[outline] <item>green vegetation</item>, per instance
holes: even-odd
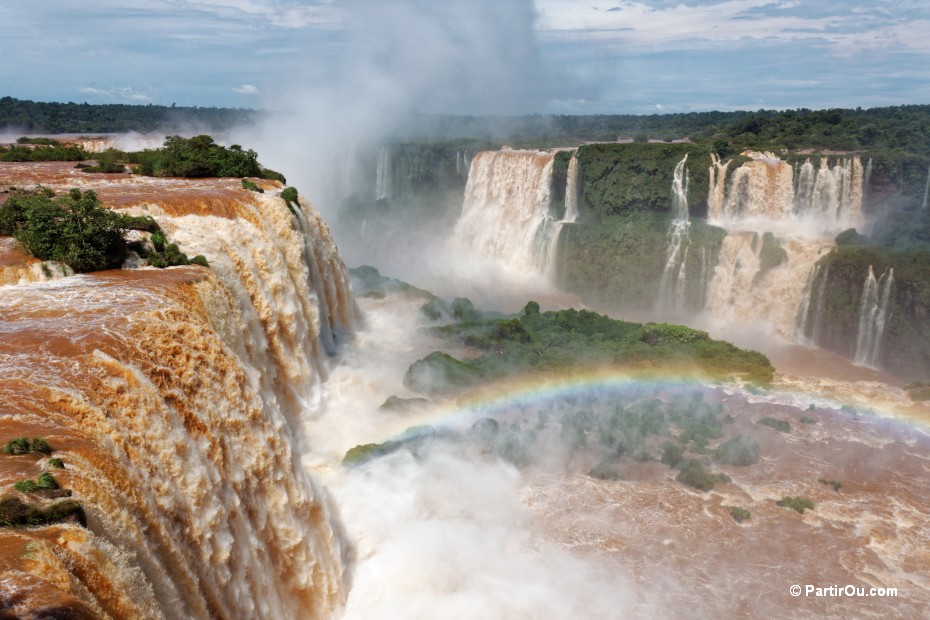
[[[418,288],[400,280],[381,275],[377,268],[366,265],[350,268],[348,271],[353,292],[357,297],[364,297],[383,298],[389,293],[398,293],[411,298],[436,299],[434,295],[428,291]]]
[[[10,455],[18,455],[32,453],[50,454],[52,450],[46,440],[40,437],[32,438],[19,437],[8,441],[3,450],[4,453]]]
[[[243,178],[241,180],[241,184],[244,189],[258,193],[264,193],[264,190],[257,185],[253,182]]]
[[[805,510],[813,510],[815,506],[813,502],[809,498],[797,496],[792,497],[790,496],[785,496],[784,498],[776,502],[777,505],[788,508],[797,512],[803,514]]]
[[[193,264],[205,267],[209,267],[209,263],[207,259],[202,255],[197,255],[190,259],[190,264]]]
[[[823,303],[820,322],[815,328],[819,335],[817,344],[847,357],[853,357],[855,350],[855,339],[848,336],[857,333],[862,292],[870,265],[878,279],[889,269],[894,269],[894,283],[889,300],[890,316],[884,332],[882,350],[886,352],[879,361],[884,368],[906,379],[924,379],[930,371],[930,322],[926,321],[926,314],[930,309],[930,249],[892,249],[870,245],[841,245],[821,259],[821,277],[815,292],[823,291]]]
[[[259,112],[247,109],[223,108],[109,104],[93,105],[86,103],[50,103],[2,97],[0,101],[0,126],[20,127],[29,132],[40,133],[98,133],[136,131],[143,132],[164,131],[165,127],[180,129],[192,124],[207,127],[214,132],[259,119]]]
[[[693,368],[702,374],[724,378],[738,373],[750,381],[768,383],[772,378],[772,367],[766,357],[756,352],[744,351],[726,342],[710,340],[705,332],[668,324],[639,324],[616,320],[585,310],[538,312],[538,305],[531,301],[521,314],[512,317],[482,316],[467,299],[456,300],[452,305],[452,316],[462,317],[453,323],[431,329],[438,337],[454,340],[477,349],[483,354],[466,364],[444,354],[433,358],[431,364],[418,363],[417,375],[425,373],[427,367],[438,373],[451,372],[451,368],[464,369],[455,375],[454,386],[470,385],[482,378],[500,378],[535,371],[561,371],[586,366],[650,366]],[[439,366],[450,370],[439,372]]]
[[[155,220],[146,216],[134,217],[117,213],[102,206],[92,189],[82,193],[79,189],[72,189],[68,194],[56,195],[48,189],[40,187],[35,189],[14,191],[0,207],[0,235],[13,235],[31,255],[41,260],[52,260],[66,264],[78,273],[120,267],[130,249],[149,261],[150,266],[163,267],[189,264],[188,257],[173,243],[169,243]],[[137,241],[127,245],[124,236],[126,229],[152,232],[147,242]],[[206,266],[206,259],[202,257],[197,262]]]
[[[100,162],[96,165],[78,164],[75,167],[87,173],[105,173],[109,174],[118,173],[126,173],[127,171],[124,164],[113,162]]]
[[[747,520],[751,520],[751,515],[750,511],[740,507],[734,506],[726,507],[732,517],[737,523],[741,523]]]
[[[615,215],[584,211],[578,223],[564,225],[559,239],[557,281],[560,288],[581,295],[589,304],[640,311],[654,311],[665,260],[669,219],[667,213],[651,212],[632,212]],[[725,234],[724,230],[697,220],[692,222],[689,233],[689,255],[706,256],[711,265],[715,263]],[[703,308],[707,275],[698,259],[685,262],[685,310],[696,311]],[[666,210],[670,201],[668,194],[670,184],[665,189]],[[618,177],[614,183],[622,184],[628,182]]]
[[[216,144],[210,135],[200,135],[188,139],[176,135],[167,137],[162,149],[148,149],[144,151],[129,154],[130,163],[138,164],[138,172],[148,176],[197,178],[210,177],[262,177],[262,170],[257,160],[257,153],[252,150],[243,150],[238,144],[227,148]]]
[[[28,479],[16,482],[14,486],[17,490],[23,493],[31,493],[36,491],[45,489],[52,490],[60,488],[58,482],[51,473],[46,471],[41,473],[35,481]]]
[[[0,527],[21,527],[40,526],[65,522],[73,520],[86,527],[87,523],[83,508],[78,502],[71,500],[66,500],[54,503],[44,509],[32,504],[25,503],[21,498],[14,495],[3,495],[0,499]]]
[[[67,146],[56,143],[49,146],[29,146],[15,145],[8,147],[0,146],[0,161],[11,162],[33,162],[56,161],[83,161],[90,158],[89,154],[78,146]]]
[[[35,190],[19,191],[10,195],[0,208],[0,234],[13,234],[30,254],[41,260],[52,260],[65,263],[77,273],[119,267],[126,256],[127,248],[123,236],[125,222],[119,214],[102,207],[95,193],[89,190],[83,194],[75,188],[65,195],[55,196],[50,191],[40,188]]]
[[[406,372],[403,381],[405,386],[413,390],[427,394],[435,394],[452,391],[472,386],[480,382],[482,377],[480,371],[472,364],[458,360],[442,352],[436,351],[424,358],[413,363]]]
[[[65,469],[65,466],[63,460],[59,458],[52,458],[47,461],[46,465],[50,469]]]
[[[720,463],[739,466],[749,466],[757,463],[759,459],[759,453],[760,451],[758,442],[752,437],[744,435],[737,435],[719,446],[714,454],[714,460]]]
[[[832,487],[835,492],[839,492],[842,486],[841,482],[837,480],[823,478],[819,478],[818,481],[822,484]]]
[[[800,419],[800,423],[805,424],[815,424],[817,423],[816,419],[808,416],[802,416]]]
[[[616,472],[611,464],[606,462],[601,462],[593,467],[588,473],[588,476],[598,479],[611,481],[620,480],[621,476]]]
[[[55,139],[44,137],[34,137],[22,136],[16,140],[16,144],[23,144],[42,145],[51,146],[60,145],[59,141]]]
[[[699,461],[692,459],[685,459],[676,466],[680,471],[676,479],[679,482],[704,492],[712,490],[718,480],[717,476],[710,473],[705,470]]]
[[[418,398],[403,398],[393,395],[386,399],[386,400],[377,410],[382,411],[404,413],[420,409],[429,404],[428,399]]]
[[[761,424],[785,433],[790,432],[790,424],[786,421],[779,419],[766,416],[759,420],[760,425]]]

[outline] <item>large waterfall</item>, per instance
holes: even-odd
[[[102,617],[177,618],[328,617],[343,598],[344,548],[325,497],[296,461],[303,443],[300,419],[313,404],[328,369],[328,349],[359,320],[341,261],[325,224],[302,199],[296,218],[270,186],[262,196],[237,188],[238,180],[192,181],[140,179],[102,180],[97,176],[81,179],[81,186],[95,188],[106,205],[154,216],[170,238],[191,254],[205,254],[212,266],[118,271],[0,287],[0,425],[6,438],[44,436],[67,468],[55,476],[86,509],[88,529],[71,524],[18,532],[5,540],[3,558],[13,569],[3,587],[40,606],[48,599]],[[5,457],[3,486],[41,471],[35,458]],[[63,190],[76,180],[65,178],[48,184]],[[33,551],[19,557],[23,544]]]
[[[550,207],[552,169],[556,152],[503,150],[480,152],[473,159],[466,185],[462,213],[453,233],[453,246],[469,255],[498,261],[519,272],[550,276],[553,268],[555,251],[561,226],[575,213],[566,211],[566,219],[558,220],[553,217]]]
[[[858,156],[839,158],[831,165],[827,157],[820,157],[819,166],[814,165],[809,158],[795,169],[791,164],[769,153],[749,152],[751,160],[728,172],[729,161],[723,162],[715,156],[710,167],[710,181],[708,199],[708,217],[711,222],[726,227],[761,227],[765,229],[775,227],[816,236],[836,232],[853,227],[861,228],[863,224],[862,207],[863,168]]]
[[[860,304],[857,337],[854,359],[855,363],[874,367],[878,366],[881,356],[881,347],[885,329],[891,314],[890,306],[891,294],[894,281],[894,270],[890,268],[883,272],[881,277],[876,279],[872,265],[870,265],[863,287]]]

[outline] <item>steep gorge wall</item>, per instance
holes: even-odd
[[[876,278],[893,269],[894,279],[891,287],[887,322],[882,335],[881,346],[874,364],[908,380],[926,381],[930,376],[930,270],[930,252],[906,253],[865,246],[839,246],[820,260],[812,286],[811,304],[800,318],[810,342],[850,358],[855,358],[863,303],[863,290],[871,267]]]
[[[83,175],[81,186],[95,189],[105,204],[153,215],[184,250],[207,255],[212,268],[118,271],[0,287],[0,438],[44,436],[67,468],[54,474],[86,511],[88,528],[69,523],[27,530],[3,530],[0,560],[5,604],[25,618],[56,609],[114,618],[156,618],[327,617],[343,598],[344,548],[326,498],[298,464],[303,445],[300,418],[312,410],[319,384],[326,376],[331,351],[359,320],[340,258],[324,223],[304,201],[296,218],[273,192],[259,196],[236,187],[238,180],[109,179]],[[0,456],[0,485],[8,495],[15,480],[35,477],[44,467],[36,455]],[[26,185],[10,168],[0,169],[0,184]],[[59,170],[63,189],[75,181]]]

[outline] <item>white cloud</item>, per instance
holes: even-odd
[[[247,95],[260,95],[260,90],[256,86],[249,84],[244,84],[240,86],[233,88],[233,92],[240,94]]]
[[[640,0],[625,0],[619,3],[602,1],[589,6],[580,6],[573,0],[539,0],[539,30],[550,38],[630,50],[671,50],[725,47],[747,43],[782,44],[801,41],[816,42],[844,55],[872,49],[900,48],[925,52],[930,51],[930,39],[926,36],[927,28],[926,11],[918,8],[890,10],[882,5],[849,3],[822,2],[815,6],[795,1],[749,0],[720,0],[698,3],[694,1],[670,5]]]
[[[131,87],[123,87],[99,88],[90,86],[79,88],[79,92],[94,97],[105,98],[110,99],[114,98],[121,99],[133,102],[145,102],[153,100],[153,95],[149,93],[139,91]]]

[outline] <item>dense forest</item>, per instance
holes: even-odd
[[[142,132],[155,131],[174,133],[191,126],[212,131],[218,131],[255,120],[259,113],[253,110],[232,108],[178,107],[174,106],[109,104],[98,105],[85,103],[50,103],[2,97],[0,101],[0,128],[10,128],[21,132],[44,133],[104,133],[134,131]]]
[[[507,141],[516,145],[568,145],[594,141],[634,140],[639,142],[683,140],[715,142],[720,149],[767,148],[887,151],[930,158],[930,105],[906,105],[870,109],[770,110],[723,112],[719,111],[647,115],[533,115],[510,117],[489,117],[434,115],[417,115],[411,124],[397,124],[398,137],[471,138],[496,142]],[[0,101],[0,126],[35,133],[96,133],[157,130],[172,133],[191,123],[215,131],[258,119],[263,112],[249,109],[77,103],[48,103],[2,97]]]

